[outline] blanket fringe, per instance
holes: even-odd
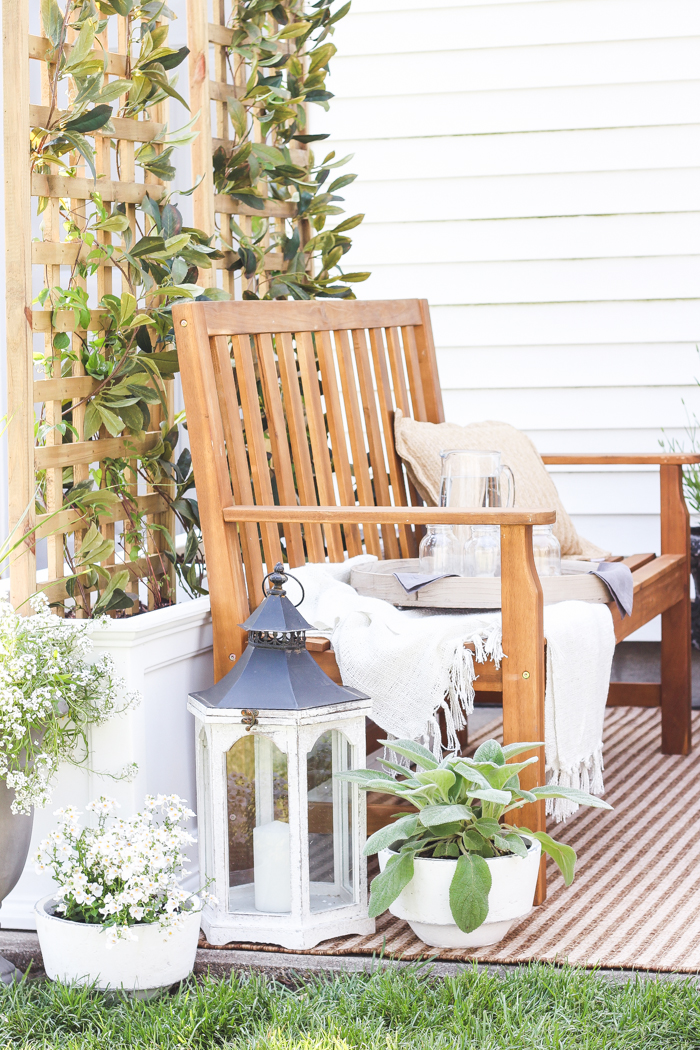
[[[547,769],[547,784],[554,786],[570,787],[597,795],[601,795],[604,790],[603,775],[604,768],[602,746],[587,760],[582,760],[578,766],[564,770]],[[567,819],[578,811],[579,805],[566,799],[547,799],[546,804],[546,814],[554,817],[555,821],[559,823]]]

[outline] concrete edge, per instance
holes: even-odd
[[[296,977],[312,976],[320,974],[367,973],[390,969],[398,970],[415,969],[425,970],[435,977],[456,976],[475,967],[478,971],[504,976],[528,964],[501,964],[440,961],[409,961],[382,958],[378,956],[300,955],[295,953],[224,949],[200,949],[197,953],[194,969],[194,974],[227,977],[232,971],[256,973],[280,981],[290,982]],[[31,972],[38,976],[43,975],[43,962],[37,934],[29,932],[0,930],[0,954],[24,972],[31,966]],[[598,969],[597,976],[614,983],[624,983],[637,978],[665,981],[691,981],[700,987],[700,974],[623,969]]]

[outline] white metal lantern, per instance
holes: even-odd
[[[200,868],[211,879],[218,904],[205,906],[201,926],[212,945],[240,941],[278,944],[291,949],[307,949],[332,936],[373,933],[376,923],[367,916],[367,873],[362,849],[366,832],[366,801],[356,785],[336,778],[334,774],[365,765],[365,717],[372,703],[364,694],[337,685],[320,669],[305,647],[305,631],[312,630],[282,590],[287,577],[277,564],[266,599],[242,626],[249,632],[248,645],[237,665],[211,689],[189,695],[188,707],[197,721],[197,784]]]

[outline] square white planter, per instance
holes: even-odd
[[[55,823],[54,810],[73,803],[82,811],[87,802],[103,793],[117,799],[121,807],[119,814],[127,817],[142,807],[145,794],[174,793],[186,799],[193,810],[196,806],[194,719],[187,709],[188,693],[209,687],[213,683],[212,630],[208,596],[127,619],[111,621],[106,629],[95,628],[92,636],[96,654],[110,652],[127,690],[139,690],[144,697],[141,705],[91,731],[89,769],[62,765],[56,780],[51,803],[35,814],[30,855],[18,884],[0,907],[0,927],[8,929],[36,929],[33,908],[38,899],[52,892],[56,883],[48,876],[37,876],[30,856]],[[140,770],[132,782],[118,781],[96,774],[93,770],[117,773],[129,762],[136,762]],[[199,884],[196,844],[190,850],[192,875],[186,884],[196,889]],[[188,830],[196,834],[196,820]]]

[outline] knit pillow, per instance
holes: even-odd
[[[506,423],[491,421],[473,423],[465,426],[449,423],[435,424],[413,420],[397,410],[395,414],[395,439],[396,449],[406,468],[409,478],[428,505],[437,506],[439,501],[441,466],[440,451],[448,449],[477,449],[500,451],[503,465],[511,467],[515,481],[515,506],[530,509],[555,509],[557,516],[554,532],[560,542],[563,556],[593,558],[604,557],[607,553],[579,535],[560,499],[556,487],[532,441],[525,434]]]

